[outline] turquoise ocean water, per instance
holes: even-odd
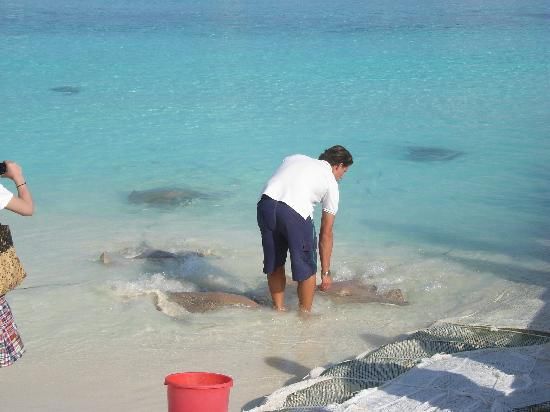
[[[212,209],[207,201],[176,212],[178,219],[201,219],[245,227],[254,226],[253,205],[262,184],[285,154],[298,152],[314,156],[335,142],[348,146],[357,162],[342,186],[342,212],[338,219],[338,237],[355,242],[390,241],[488,250],[521,256],[547,256],[547,249],[539,243],[547,239],[550,201],[548,154],[549,113],[548,6],[545,2],[430,2],[421,4],[405,1],[389,6],[382,2],[311,3],[271,2],[111,2],[3,2],[2,7],[2,153],[22,163],[33,185],[41,212],[56,217],[68,214],[124,220],[137,218],[123,202],[127,191],[167,186],[198,188],[221,196],[219,208]],[[409,146],[445,148],[465,153],[451,161],[407,161]],[[81,88],[74,96],[48,90],[66,85]]]
[[[470,303],[485,299],[501,280],[548,288],[550,255],[550,4],[546,1],[343,1],[109,1],[0,1],[0,93],[1,99],[0,156],[21,163],[37,203],[37,215],[26,220],[3,213],[2,221],[11,224],[19,249],[29,268],[29,289],[14,293],[13,301],[31,344],[41,342],[36,324],[51,318],[36,319],[26,305],[32,292],[34,302],[49,302],[51,292],[70,306],[77,292],[46,288],[52,285],[78,285],[80,294],[93,290],[88,306],[95,300],[126,313],[105,290],[143,287],[149,276],[146,269],[124,266],[106,271],[94,261],[103,250],[113,254],[146,243],[158,248],[209,250],[215,258],[207,266],[221,284],[235,283],[240,290],[265,287],[254,208],[263,184],[286,154],[300,153],[314,156],[335,143],[350,149],[356,161],[340,185],[341,203],[335,230],[334,268],[338,278],[359,276],[381,285],[401,286],[412,301],[409,314],[395,314],[397,327],[389,332],[380,326],[379,334],[407,331]],[[134,189],[187,188],[205,194],[187,205],[160,208],[130,204],[127,197]],[[353,309],[342,318],[356,319],[382,312]],[[335,355],[344,356],[360,351],[364,337]],[[321,359],[308,359],[309,367],[337,360],[326,352]],[[200,327],[220,319],[205,316],[185,327]],[[354,342],[357,327],[342,325],[343,334]],[[163,329],[179,337],[183,326],[170,324]],[[72,93],[51,90],[66,85],[77,89]],[[95,333],[79,329],[79,339]],[[321,305],[316,310],[322,318],[327,306]]]

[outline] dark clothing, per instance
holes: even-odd
[[[274,272],[276,268],[285,264],[288,250],[290,253],[292,277],[294,281],[302,281],[317,273],[316,237],[314,224],[311,217],[305,219],[293,209],[283,202],[277,201],[263,194],[257,206],[257,220],[261,233],[264,256],[264,273],[269,274]]]

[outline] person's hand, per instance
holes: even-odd
[[[14,162],[9,160],[5,160],[6,168],[6,172],[1,176],[4,178],[8,178],[12,180],[17,184],[18,184],[24,181],[21,168],[18,164]],[[20,180],[21,182],[18,181]]]
[[[331,275],[324,275],[326,276],[321,276],[321,285],[319,285],[319,289],[322,291],[326,291],[331,287],[332,281]]]

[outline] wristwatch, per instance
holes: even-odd
[[[321,273],[321,278],[323,278],[327,276],[331,276],[331,272],[329,269],[328,271],[322,272]]]

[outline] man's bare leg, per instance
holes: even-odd
[[[286,285],[286,280],[285,269],[284,265],[276,268],[275,271],[268,275],[268,284],[272,299],[273,307],[275,310],[282,311],[286,310],[284,303],[284,293]]]
[[[298,282],[298,286],[297,289],[299,301],[300,311],[305,312],[310,312],[312,306],[314,294],[316,286],[316,275],[314,274],[305,280]]]

